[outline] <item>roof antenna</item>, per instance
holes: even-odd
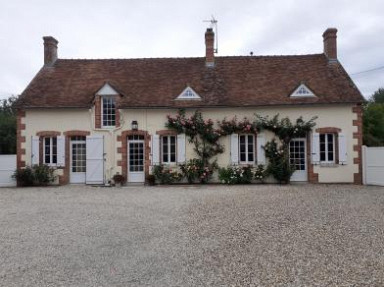
[[[205,20],[202,22],[207,22],[211,23],[210,28],[212,28],[214,32],[215,36],[215,42],[214,53],[218,53],[218,27],[217,23],[218,21],[213,17],[215,16],[211,15],[211,20]]]

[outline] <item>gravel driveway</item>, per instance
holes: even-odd
[[[109,188],[74,186],[47,188],[0,189],[0,286],[227,286],[384,286],[384,188],[347,185],[294,185],[286,186],[270,185],[218,186],[137,187]]]

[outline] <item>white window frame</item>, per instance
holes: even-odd
[[[253,134],[239,134],[238,141],[238,147],[239,163],[242,164],[247,164],[254,165],[256,161],[255,140],[255,135]],[[245,137],[245,149],[246,161],[242,161],[241,158],[241,150],[240,152],[241,146],[241,137]],[[253,160],[251,161],[249,160],[249,156],[250,154],[248,148],[248,137],[252,137],[252,142],[253,152],[252,150],[253,156]]]
[[[58,148],[57,137],[55,136],[51,136],[53,137],[43,137],[43,164],[45,164],[51,166],[57,166],[58,154]],[[53,154],[54,156],[53,149],[53,138],[56,138],[56,161],[54,164],[53,159]],[[46,154],[47,156],[46,149],[46,139],[49,139],[49,150],[50,148],[49,155],[49,162],[46,162]]]
[[[319,138],[319,155],[320,163],[329,164],[334,164],[336,161],[336,134],[332,133],[320,133]],[[333,160],[328,160],[328,152],[329,154],[328,145],[328,135],[332,135],[332,139],[333,149],[332,151],[333,155]],[[325,158],[325,160],[321,160],[321,156],[322,152],[321,145],[322,144],[321,137],[324,136]]]
[[[101,117],[102,127],[105,128],[112,128],[116,126],[116,103],[115,96],[107,96],[103,95],[102,97],[101,95]],[[104,118],[104,100],[111,100],[113,103],[113,108],[109,109],[110,113],[110,115],[114,116],[114,125],[110,124],[108,124],[109,120],[108,119],[106,124],[105,125]],[[108,114],[107,115],[108,117]]]
[[[160,147],[161,151],[160,156],[161,154],[161,162],[164,164],[176,164],[177,158],[177,136],[175,135],[168,135],[164,136],[161,136],[160,142],[161,141]],[[171,161],[171,138],[172,136],[175,140],[175,160],[173,161]],[[164,159],[163,138],[167,138],[167,150],[166,155],[167,159],[165,162]]]

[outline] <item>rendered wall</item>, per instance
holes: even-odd
[[[117,161],[121,159],[121,154],[117,152],[122,143],[116,140],[122,131],[130,130],[132,120],[138,121],[139,130],[147,131],[151,135],[160,130],[165,130],[166,114],[176,114],[178,110],[154,109],[142,109],[122,110],[120,114],[121,127],[112,129],[94,129],[94,110],[81,110],[69,109],[67,110],[27,110],[22,122],[26,124],[25,129],[22,134],[26,139],[22,146],[26,151],[22,158],[28,166],[31,161],[31,137],[40,131],[58,131],[62,133],[69,130],[78,130],[89,131],[93,134],[101,134],[105,136],[106,168],[107,179],[117,172],[121,172],[121,167],[117,165]],[[316,128],[327,127],[335,127],[340,128],[347,138],[348,164],[343,166],[337,165],[332,167],[314,166],[314,172],[319,174],[319,182],[354,182],[354,173],[358,173],[358,165],[354,163],[353,158],[357,157],[357,152],[353,150],[353,145],[357,144],[357,140],[352,137],[357,128],[351,124],[356,120],[356,114],[352,112],[352,105],[344,105],[342,106],[308,106],[292,107],[238,108],[201,109],[204,119],[222,120],[225,116],[229,119],[236,115],[240,119],[247,117],[252,119],[254,114],[267,115],[273,116],[278,113],[283,117],[287,116],[294,120],[300,116],[307,120],[314,116],[318,116]],[[223,166],[230,164],[230,136],[220,139],[226,150],[218,158],[218,165]],[[188,159],[195,157],[192,146],[187,144],[186,153]],[[267,133],[266,142],[273,138],[273,133]],[[195,110],[191,110],[186,112],[192,114]]]

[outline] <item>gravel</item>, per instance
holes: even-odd
[[[224,286],[384,286],[384,188],[347,185],[307,185],[192,186],[103,188],[84,186],[73,186],[42,188],[0,188],[0,286]]]

